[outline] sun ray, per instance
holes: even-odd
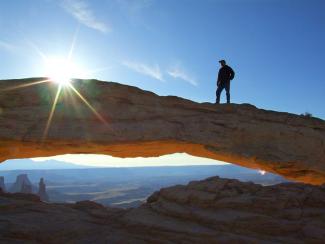
[[[27,39],[26,41],[36,52],[43,60],[44,61],[46,61],[47,57],[46,56],[38,47],[38,46],[31,41]]]
[[[59,96],[61,92],[62,87],[63,86],[59,85],[57,90],[55,98],[53,102],[51,110],[47,121],[45,130],[44,131],[42,141],[44,141],[46,139],[51,123],[55,110],[58,100]]]
[[[69,52],[67,59],[69,61],[71,61],[72,56],[75,46],[75,42],[76,44],[77,38],[79,33],[80,25],[79,25],[74,34],[73,38]]]
[[[79,97],[88,107],[96,116],[96,117],[106,125],[108,125],[108,123],[95,109],[75,88],[72,84],[68,84],[69,86]]]
[[[37,81],[36,82],[32,82],[25,84],[23,84],[19,85],[6,88],[2,89],[0,89],[0,92],[5,91],[9,91],[13,90],[27,87],[43,83],[51,81],[48,79],[45,80]]]
[[[74,76],[84,76],[85,73],[92,74],[105,70],[109,69],[112,67],[107,67],[95,69],[90,71],[85,71],[84,69],[80,69],[72,60],[79,33],[80,26],[78,26],[73,36],[72,40],[68,54],[64,57],[56,56],[48,56],[43,53],[38,46],[31,42],[27,40],[28,43],[44,61],[46,77],[49,79],[42,81],[34,82],[4,89],[6,91],[20,88],[34,85],[49,81],[57,83],[58,87],[47,119],[45,128],[43,132],[42,139],[42,143],[47,139],[50,128],[53,121],[54,113],[55,113],[58,101],[63,90],[63,88],[65,92],[62,96],[68,96],[72,101],[74,105],[76,105],[76,100],[72,98],[80,98],[82,101],[101,122],[103,122],[105,126],[108,126],[108,123],[103,116],[96,111],[96,110],[87,100],[71,83]],[[77,105],[75,106],[77,110],[79,110]],[[77,111],[81,113],[82,111]],[[0,88],[0,92],[2,91]]]

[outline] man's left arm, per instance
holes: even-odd
[[[233,80],[235,76],[235,73],[233,69],[231,67],[230,70],[230,80]]]

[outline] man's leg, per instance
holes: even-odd
[[[219,104],[220,102],[220,97],[221,93],[224,88],[224,85],[222,84],[220,84],[217,89],[216,92],[216,103]]]
[[[230,103],[230,81],[226,81],[228,82],[225,82],[225,87],[227,99],[227,103]]]

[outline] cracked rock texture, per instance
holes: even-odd
[[[0,193],[0,242],[29,243],[296,243],[323,243],[325,236],[325,186],[316,186],[297,183],[288,183],[269,186],[263,186],[251,183],[245,183],[235,180],[212,177],[202,181],[194,181],[186,185],[178,185],[162,189],[149,197],[147,203],[137,208],[126,210],[106,208],[96,203],[88,201],[79,202],[75,204],[52,204],[41,202],[37,196],[18,193],[14,194]]]
[[[138,225],[150,226],[168,232],[174,232],[187,233],[188,237],[193,236],[204,236],[205,242],[222,241],[233,243],[243,242],[248,243],[274,242],[293,243],[315,242],[320,244],[325,238],[325,188],[295,183],[287,183],[264,187],[253,183],[244,183],[237,180],[223,179],[215,176],[202,181],[194,181],[185,186],[179,185],[159,190],[147,199],[147,203],[136,209],[131,210],[125,216],[128,222]]]
[[[173,96],[161,96],[133,87],[116,83],[93,80],[74,80],[73,85],[92,107],[92,110],[68,87],[62,89],[48,133],[44,133],[57,89],[57,84],[48,82],[32,86],[26,86],[32,82],[41,81],[42,77],[17,80],[0,80],[0,162],[8,159],[55,155],[70,153],[85,153],[104,154],[121,157],[157,156],[179,152],[185,152],[192,155],[220,160],[252,168],[259,169],[282,175],[289,179],[315,184],[325,184],[325,124],[323,120],[290,114],[263,110],[250,105],[199,103]],[[21,89],[12,89],[17,86]]]

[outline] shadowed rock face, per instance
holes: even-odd
[[[321,187],[295,183],[285,183],[272,186],[263,186],[256,184],[239,182],[238,180],[224,179],[217,177],[212,177],[202,181],[194,181],[185,186],[179,185],[162,189],[148,198],[147,203],[126,213],[122,218],[131,225],[149,227],[170,233],[174,232],[186,234],[187,238],[192,238],[202,236],[202,243],[218,242],[233,243],[257,243],[272,242],[291,243],[322,242],[325,237],[325,213],[324,209],[325,199],[325,188]]]
[[[137,88],[116,83],[93,80],[77,80],[72,84],[107,123],[102,122],[84,102],[69,88],[64,88],[58,102],[46,139],[44,139],[44,133],[53,101],[57,90],[57,84],[45,83],[13,90],[7,88],[24,85],[42,79],[26,79],[24,80],[5,80],[0,82],[0,161],[8,159],[55,155],[69,153],[91,153],[104,154],[121,157],[157,156],[179,152],[185,152],[192,155],[220,160],[252,168],[260,169],[281,175],[287,178],[314,184],[325,184],[325,122],[318,119],[258,109],[250,105],[215,105],[208,103],[198,103],[172,96],[163,97]]]
[[[160,243],[323,243],[325,236],[325,191],[324,186],[316,186],[294,183],[288,183],[265,187],[255,184],[214,177],[201,181],[194,181],[186,185],[180,185],[162,189],[148,198],[147,203],[138,208],[126,210],[106,208],[96,203],[88,201],[79,202],[75,204],[50,204],[41,202],[37,196],[28,194],[12,194],[0,193],[0,242],[27,243]]]

